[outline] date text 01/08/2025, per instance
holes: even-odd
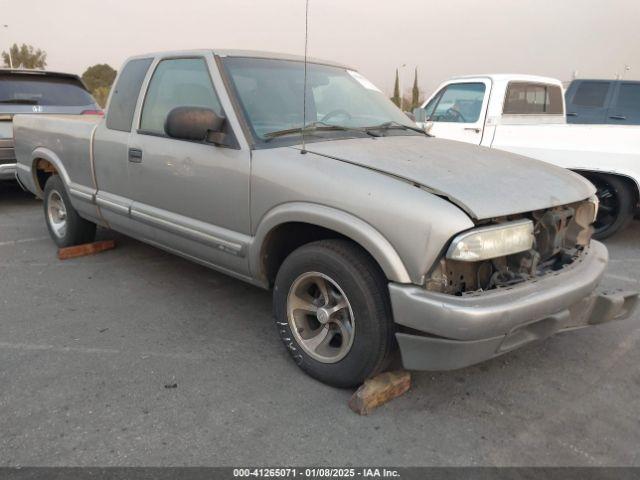
[[[384,468],[321,468],[237,468],[233,470],[233,474],[234,478],[294,478],[298,477],[305,478],[355,478],[359,477],[366,478],[399,478],[400,474],[397,470]]]

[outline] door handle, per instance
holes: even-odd
[[[621,120],[626,120],[627,118],[626,116],[618,115],[613,115],[609,116],[610,119]]]
[[[566,115],[568,117],[577,117],[577,113],[573,112],[567,112]]]
[[[134,163],[141,163],[143,154],[142,150],[133,148],[130,148],[128,152],[128,158],[129,162]]]
[[[480,133],[480,128],[474,127],[467,127],[463,129],[466,131],[472,131],[476,133]]]

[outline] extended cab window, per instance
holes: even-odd
[[[511,82],[508,87],[503,110],[504,114],[526,115],[533,114],[554,114],[563,115],[562,89],[559,86],[546,84],[522,82]]]
[[[430,104],[426,106],[427,113],[429,121],[440,122],[474,123],[477,122],[480,116],[486,88],[485,83],[458,83],[449,85],[431,102],[436,101],[435,108]]]
[[[164,126],[166,118],[172,109],[183,106],[192,106],[208,108],[214,110],[218,115],[222,115],[222,108],[213,86],[205,60],[200,58],[165,59],[159,63],[153,75],[148,88],[143,107],[140,125],[140,129],[144,132],[165,135]]]
[[[571,103],[578,106],[593,107],[603,107],[605,104],[605,100],[610,86],[610,82],[590,81],[584,81],[579,84],[574,95]]]
[[[109,104],[107,115],[106,124],[107,128],[126,132],[130,132],[135,109],[140,90],[148,69],[153,59],[149,58],[147,59],[138,59],[132,60],[126,64],[117,82]]]

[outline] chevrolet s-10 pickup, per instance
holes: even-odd
[[[260,52],[202,50],[142,55],[129,59],[120,70],[104,117],[15,115],[14,129],[19,181],[44,201],[45,222],[55,243],[61,247],[93,241],[97,225],[110,228],[272,291],[277,330],[295,362],[310,375],[333,386],[351,387],[380,372],[398,348],[405,368],[435,370],[462,368],[500,355],[558,332],[628,317],[636,303],[637,293],[596,291],[609,259],[605,246],[591,239],[598,206],[593,185],[575,172],[518,155],[429,136],[393,105],[380,90],[357,71],[333,62]]]

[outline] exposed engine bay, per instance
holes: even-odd
[[[455,295],[465,295],[512,286],[562,269],[571,264],[580,257],[588,246],[593,232],[592,224],[596,206],[591,202],[586,201],[558,207],[488,220],[477,224],[478,227],[497,224],[520,219],[531,219],[534,225],[534,243],[530,250],[502,257],[477,262],[461,261],[443,258],[429,274],[425,285],[428,290]]]

